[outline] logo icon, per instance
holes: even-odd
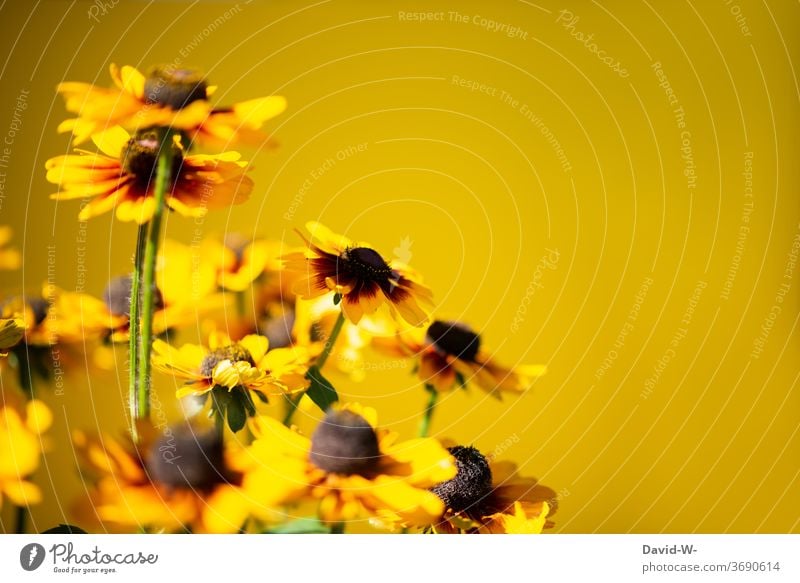
[[[27,571],[33,571],[40,567],[44,561],[46,553],[44,548],[41,544],[35,543],[30,543],[23,547],[20,553],[20,563],[23,569]]]

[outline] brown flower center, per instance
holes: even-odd
[[[108,284],[102,295],[103,300],[109,311],[116,316],[129,316],[130,312],[130,302],[132,290],[132,275],[124,275],[113,278]],[[159,290],[156,288],[154,296],[154,305],[157,310],[163,309],[164,305],[163,298]]]
[[[426,334],[426,341],[435,347],[438,351],[465,361],[474,361],[477,356],[480,346],[480,336],[467,326],[458,322],[450,322],[434,321],[429,327]]]
[[[226,471],[224,462],[223,445],[216,431],[204,431],[198,430],[189,425],[182,425],[165,430],[160,438],[150,447],[145,466],[152,480],[167,487],[176,488],[206,489],[216,484],[226,482]]]
[[[364,247],[347,248],[342,257],[345,262],[347,270],[358,279],[369,281],[382,281],[391,277],[393,273],[391,268],[379,253],[372,249]]]
[[[175,69],[164,66],[153,68],[145,81],[144,92],[145,98],[148,103],[168,106],[174,109],[180,109],[195,101],[207,99],[207,83],[199,72],[191,69]]]
[[[375,467],[380,458],[380,453],[377,436],[371,425],[361,415],[348,411],[334,411],[329,412],[314,432],[311,440],[310,461],[317,467],[327,472],[346,475],[368,475]]]
[[[492,491],[492,474],[488,461],[476,448],[468,446],[456,446],[447,449],[455,459],[457,467],[457,473],[455,477],[434,487],[430,490],[439,497],[445,504],[449,508],[455,512],[467,512],[471,514],[480,514],[480,508],[487,505],[489,497]]]
[[[238,362],[247,362],[252,366],[256,366],[249,351],[238,343],[231,345],[219,348],[209,353],[202,361],[200,367],[201,374],[207,377],[211,377],[215,366],[222,361],[229,360],[233,363]]]
[[[267,337],[270,349],[289,347],[292,341],[292,332],[295,320],[295,312],[291,307],[285,307],[281,313],[265,317],[258,322],[258,333]]]
[[[152,130],[138,133],[128,141],[123,151],[121,159],[124,171],[134,176],[138,186],[146,190],[154,179],[161,142],[157,133]],[[183,162],[182,151],[171,142],[170,146],[173,150],[172,166],[171,173],[173,183],[181,168]]]

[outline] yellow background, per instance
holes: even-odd
[[[203,69],[220,88],[214,99],[223,104],[272,93],[287,96],[289,110],[270,124],[282,146],[275,152],[250,152],[257,186],[249,203],[211,216],[201,227],[175,214],[167,219],[167,236],[188,242],[194,235],[230,230],[296,241],[293,230],[312,218],[390,253],[409,237],[413,263],[436,293],[437,315],[471,322],[506,363],[547,363],[549,371],[529,395],[499,403],[478,390],[446,396],[436,413],[434,432],[516,461],[562,494],[555,532],[798,532],[800,454],[798,374],[798,271],[785,272],[800,220],[798,188],[798,6],[789,2],[722,1],[492,2],[150,2],[92,3],[7,1],[0,10],[0,137],[6,137],[20,92],[29,91],[20,131],[12,138],[0,209],[0,223],[12,225],[26,261],[21,272],[1,274],[3,294],[37,290],[47,276],[49,244],[56,283],[70,290],[78,283],[79,203],[52,203],[43,170],[45,159],[68,151],[68,139],[54,130],[66,113],[53,88],[63,79],[109,84],[108,64],[178,63]],[[124,357],[117,374],[87,376],[81,359],[68,374],[64,395],[44,394],[56,413],[51,450],[36,477],[48,499],[33,511],[34,529],[69,520],[68,507],[81,490],[67,436],[70,428],[124,428]],[[332,374],[343,396],[378,406],[382,422],[411,437],[426,396],[408,370],[372,372],[358,385]],[[108,278],[128,270],[136,228],[106,216],[89,222],[86,291],[99,296]],[[697,179],[690,188],[677,120],[653,66],[658,61],[684,114]],[[780,309],[758,358],[751,352],[774,305]],[[752,211],[746,224],[745,157],[752,152]],[[164,411],[176,415],[171,382],[157,376]],[[620,62],[629,76],[616,74],[584,42],[589,33],[599,52]],[[441,12],[440,21],[409,21],[400,13]],[[635,320],[629,315],[647,278],[653,279]],[[537,269],[548,250],[558,251],[557,263]],[[490,27],[489,20],[519,29],[510,36]],[[790,286],[782,304],[775,299],[784,282]],[[561,9],[579,18],[568,29]],[[13,376],[5,375],[2,390],[13,390]]]

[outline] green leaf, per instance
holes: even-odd
[[[247,418],[247,413],[243,402],[241,398],[232,398],[229,402],[226,410],[228,426],[234,433],[239,431],[245,426]]]
[[[333,301],[334,305],[338,305],[341,302],[342,298],[342,294],[338,293],[335,293],[333,299]]]
[[[307,372],[306,377],[311,383],[306,393],[311,400],[324,412],[334,403],[338,401],[338,394],[333,386],[321,373],[317,366],[311,366]]]
[[[256,390],[253,391],[253,392],[261,402],[265,404],[269,404],[269,401],[267,395],[260,391]]]
[[[264,534],[330,534],[330,528],[316,518],[307,517],[309,518],[302,518],[291,521],[279,526],[266,530]]]
[[[49,529],[42,532],[41,534],[89,534],[79,527],[67,524],[60,524],[57,526]]]

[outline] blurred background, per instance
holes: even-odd
[[[222,104],[270,94],[286,95],[289,109],[269,124],[281,147],[242,153],[253,162],[256,187],[250,201],[197,222],[173,214],[166,220],[166,236],[184,242],[214,233],[239,232],[299,243],[295,230],[312,219],[391,254],[400,247],[435,292],[437,317],[470,322],[504,363],[545,363],[550,370],[526,396],[500,402],[477,390],[447,394],[436,411],[432,432],[515,461],[561,494],[554,532],[798,532],[800,460],[798,366],[800,199],[798,195],[798,61],[800,10],[795,2],[737,0],[710,2],[625,1],[373,2],[326,0],[311,2],[101,2],[49,0],[0,4],[0,147],[0,224],[10,225],[25,259],[21,270],[1,273],[3,296],[40,290],[44,281],[99,296],[109,278],[129,271],[137,228],[106,215],[79,224],[80,203],[48,200],[55,188],[45,181],[44,161],[71,149],[56,127],[67,115],[54,87],[65,79],[110,85],[110,62],[146,68],[161,62],[202,69],[219,89],[213,99]],[[63,387],[38,390],[57,418],[45,462],[35,476],[46,497],[33,511],[31,529],[40,530],[70,519],[69,508],[83,491],[68,434],[75,428],[124,432],[127,400],[124,346],[119,348],[115,368],[100,373],[80,354],[64,370]],[[427,398],[410,369],[382,367],[385,357],[371,353],[363,382],[330,374],[343,397],[378,407],[382,423],[411,438]],[[171,378],[155,373],[160,405],[170,418],[180,415]],[[15,374],[5,369],[3,391],[15,389]]]

